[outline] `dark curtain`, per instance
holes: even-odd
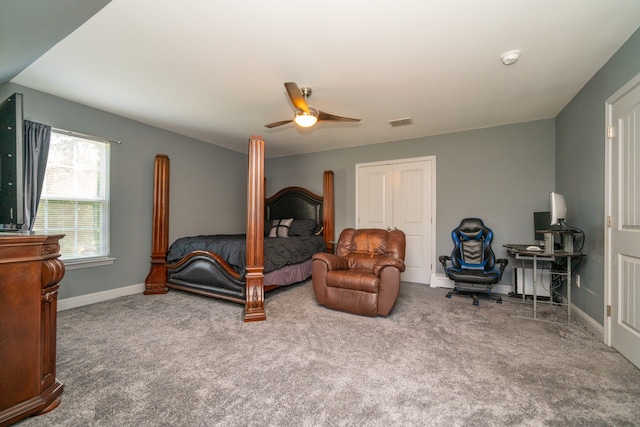
[[[46,125],[25,120],[24,123],[24,178],[24,219],[23,230],[31,230],[34,226],[45,174],[50,143],[51,130],[51,126]]]

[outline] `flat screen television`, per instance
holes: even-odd
[[[554,192],[550,192],[550,216],[551,214],[550,223],[551,226],[557,225],[562,226],[566,226],[567,209],[565,200],[564,196],[558,193]]]
[[[0,103],[0,231],[15,231],[20,229],[24,221],[24,189],[23,185],[24,179],[23,173],[24,163],[24,149],[23,134],[24,130],[23,113],[23,94],[16,93]]]

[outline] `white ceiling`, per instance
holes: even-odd
[[[267,143],[266,154],[270,157],[334,149],[554,117],[640,25],[640,0],[462,0],[373,2],[369,0],[326,0],[319,2],[245,0],[241,1],[171,0],[114,0],[14,77],[12,82],[244,153],[249,135],[262,135]],[[288,80],[314,89],[308,104],[331,114],[362,118],[361,123],[321,123],[305,131],[291,124],[267,130],[264,124],[293,118],[293,110],[283,85]],[[499,56],[514,48],[523,51],[519,63],[503,66]],[[413,125],[392,128],[388,120],[411,117]]]

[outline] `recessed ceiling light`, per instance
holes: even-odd
[[[519,50],[512,50],[507,52],[502,55],[501,59],[504,65],[511,65],[518,61],[519,57],[520,57],[521,51]]]

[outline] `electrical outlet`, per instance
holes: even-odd
[[[581,279],[579,274],[576,274],[575,277],[576,287],[580,288],[581,284]]]

